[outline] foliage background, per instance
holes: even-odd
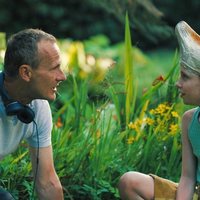
[[[135,0],[127,1],[111,0],[107,1],[95,0],[66,0],[47,0],[23,0],[19,1],[7,0],[0,0],[0,23],[1,31],[5,32],[8,34],[15,32],[28,27],[34,27],[41,28],[48,32],[54,34],[59,38],[71,38],[77,40],[85,39],[93,35],[102,34],[107,35],[110,40],[115,43],[123,40],[124,32],[123,28],[125,12],[128,10],[130,16],[131,32],[133,40],[136,42],[138,47],[143,48],[154,48],[158,46],[163,46],[174,45],[174,41],[173,30],[176,23],[181,20],[185,20],[193,26],[195,30],[200,31],[198,24],[200,16],[198,10],[200,3],[198,0],[194,0],[190,1],[186,0],[164,0],[160,1],[156,0],[147,0],[141,1]]]
[[[105,199],[119,199],[117,184],[120,176],[125,172],[131,170],[136,170],[147,173],[154,173],[175,181],[179,180],[181,164],[181,153],[180,130],[178,126],[180,122],[180,117],[186,108],[179,100],[174,86],[177,78],[178,68],[178,54],[176,50],[177,45],[173,31],[175,24],[181,20],[186,20],[198,31],[198,22],[199,15],[196,8],[200,4],[197,0],[190,1],[190,6],[194,11],[188,10],[188,0],[164,1],[134,0],[130,1],[76,0],[60,1],[23,0],[18,2],[10,0],[6,1],[0,0],[0,22],[1,32],[5,32],[7,37],[14,32],[28,27],[41,28],[53,34],[58,38],[63,57],[66,62],[64,66],[66,73],[70,72],[68,79],[59,90],[60,95],[56,101],[51,104],[54,123],[52,138],[54,150],[55,166],[63,185],[66,199],[92,199],[96,200]],[[22,143],[19,149],[0,163],[0,185],[12,192],[16,199],[29,199],[32,195],[32,181],[30,160],[28,156],[26,143]],[[130,15],[130,33],[125,26],[125,12],[128,8]],[[1,42],[1,55],[5,48],[5,44]],[[112,62],[117,62],[110,69]],[[70,63],[68,69],[66,63]]]

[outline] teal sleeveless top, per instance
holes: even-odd
[[[196,180],[199,184],[200,182],[200,123],[198,118],[199,118],[200,111],[200,107],[198,107],[195,111],[192,118],[191,122],[189,126],[189,139],[191,143],[192,147],[193,153],[196,157],[197,159],[197,165],[196,176]]]

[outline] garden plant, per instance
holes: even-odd
[[[171,65],[166,69],[164,74],[158,74],[152,77],[150,72],[156,73],[153,68],[151,58],[132,45],[130,33],[128,15],[126,15],[125,36],[125,43],[112,46],[104,36],[94,37],[86,41],[71,41],[64,39],[59,41],[64,62],[63,67],[69,78],[60,87],[57,100],[51,103],[54,125],[52,135],[52,141],[54,152],[55,167],[63,186],[65,199],[74,200],[88,199],[87,200],[119,199],[117,187],[119,177],[125,172],[131,170],[157,174],[175,181],[179,179],[181,164],[180,117],[185,108],[179,100],[175,84],[178,73],[178,52],[175,51]],[[28,155],[26,141],[15,152],[0,162],[0,186],[6,188],[18,199],[29,199],[32,195],[33,180],[31,174],[31,167]],[[139,72],[143,68],[142,77]]]

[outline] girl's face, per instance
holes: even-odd
[[[180,93],[180,97],[182,98],[184,103],[188,105],[192,105],[199,106],[200,104],[200,74],[199,76],[196,74],[192,72],[186,68],[182,66],[181,65],[180,73],[180,77],[176,84],[177,88],[178,88]]]

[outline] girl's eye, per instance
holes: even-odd
[[[189,78],[189,76],[185,74],[181,74],[181,78],[184,80],[190,79]]]

